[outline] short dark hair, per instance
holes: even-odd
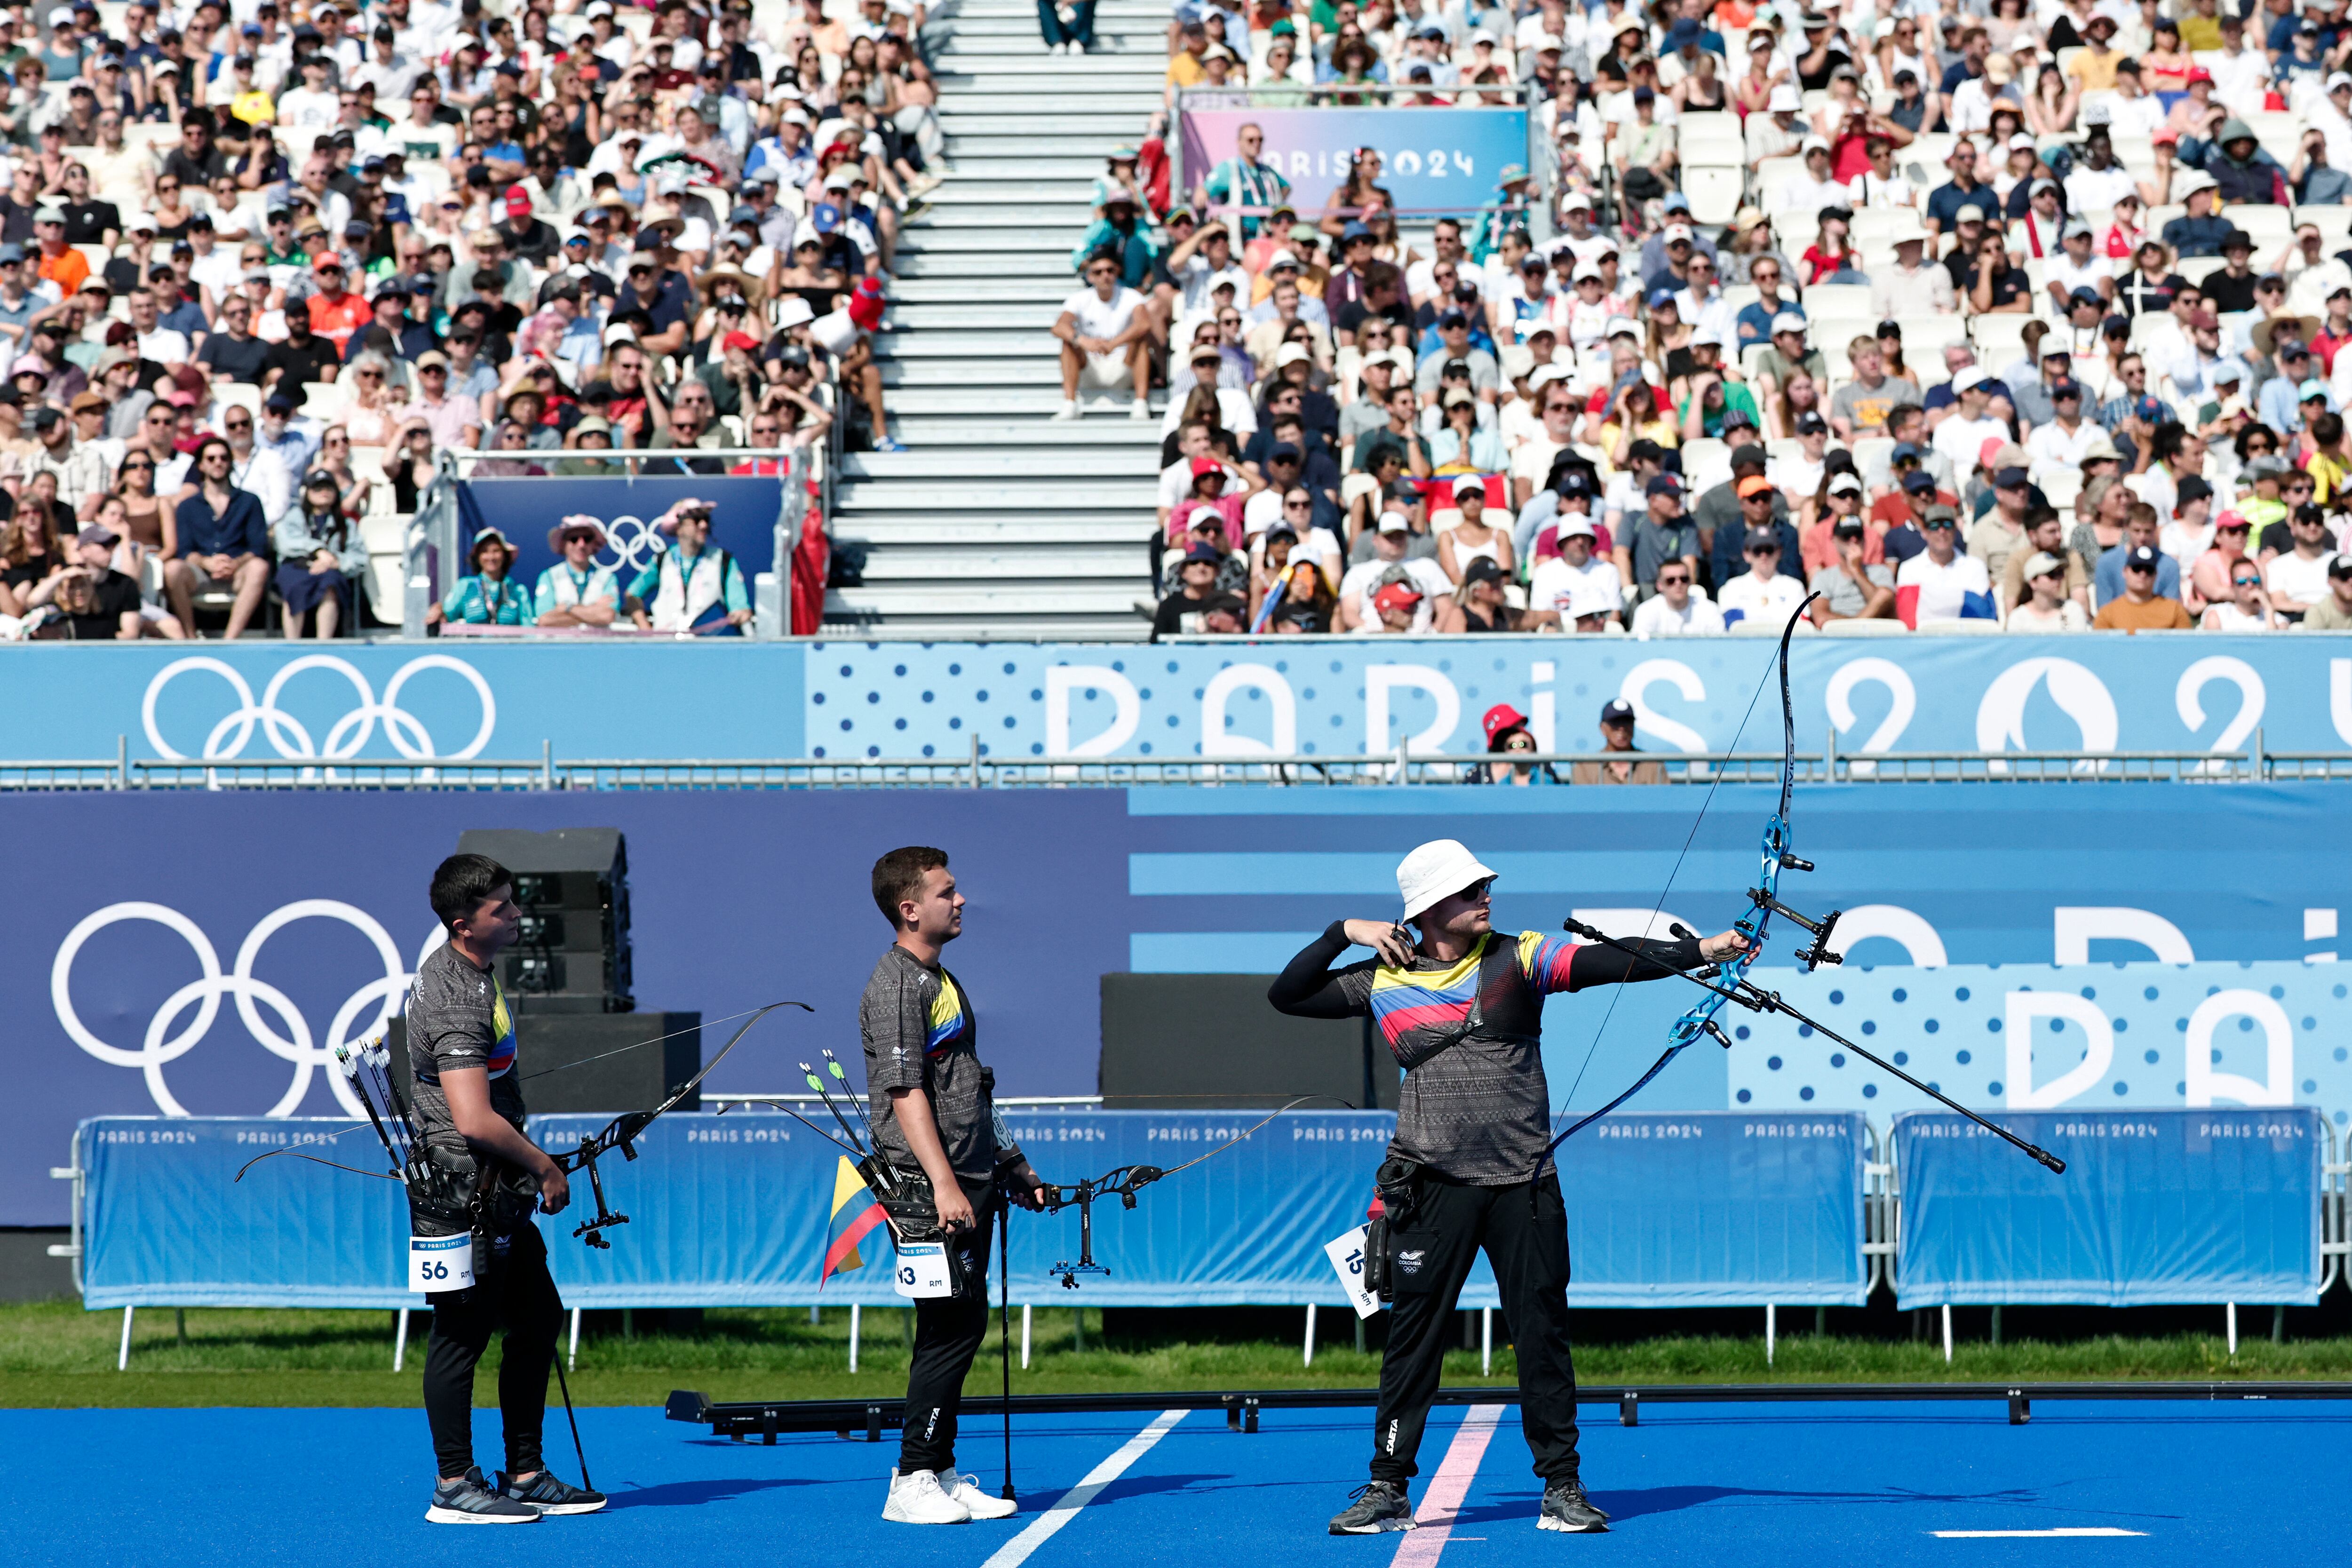
[[[438,865],[431,880],[429,897],[434,912],[446,929],[453,929],[457,921],[472,915],[481,903],[500,886],[511,886],[514,877],[504,866],[486,856],[471,853],[451,855]]]
[[[895,930],[901,924],[898,905],[919,896],[926,873],[933,868],[945,868],[950,864],[946,851],[931,847],[910,846],[893,849],[876,861],[872,872],[872,889],[877,906]]]

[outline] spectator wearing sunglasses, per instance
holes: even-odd
[[[2193,624],[2180,600],[2160,595],[2157,584],[2163,556],[2151,543],[2128,546],[2122,562],[2124,593],[2101,607],[2093,623],[2095,629],[2134,631],[2189,629]],[[2227,605],[2220,629],[2253,629],[2237,624],[2242,617],[2242,601],[2249,584],[2256,596],[2262,594],[2259,565],[2248,560],[2233,568],[2229,599],[2208,608],[2208,616]],[[2267,625],[2267,604],[2262,605],[2262,614]]]
[[[1498,704],[1488,710],[1483,719],[1489,755],[1495,759],[1475,772],[1472,782],[1517,787],[1564,784],[1551,764],[1517,760],[1538,752],[1542,749],[1530,729],[1528,718],[1510,704]]]
[[[2260,633],[2281,629],[2285,625],[2276,612],[2263,584],[2261,568],[2249,559],[2233,564],[2230,580],[2232,596],[2228,600],[2209,605],[2197,624],[2203,630],[2239,634]],[[2102,610],[2099,625],[2105,626],[2106,610]]]
[[[1722,613],[1697,584],[1693,564],[1676,558],[1661,563],[1654,579],[1655,593],[1641,602],[1633,615],[1632,634],[1638,638],[1685,636],[1721,636],[1726,628]]]

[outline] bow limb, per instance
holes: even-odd
[[[779,1001],[751,1011],[723,1047],[697,1072],[653,1109],[628,1112],[615,1118],[598,1132],[583,1139],[580,1148],[554,1158],[558,1167],[571,1173],[616,1146],[634,1158],[630,1146],[646,1127],[694,1095],[706,1077],[718,1067],[762,1017],[780,1008],[793,1005],[813,1013],[808,1005],[792,1001]]]
[[[1685,1012],[1670,1029],[1670,1038],[1677,1042],[1630,1089],[1554,1138],[1545,1152],[1547,1157],[1565,1138],[1617,1107],[1655,1078],[1672,1058],[1703,1033],[1714,1033],[1713,1016],[1740,984],[1760,952],[1770,913],[1769,905],[1759,904],[1734,925],[1748,941],[1748,947],[1722,966],[1732,981],[1730,991],[1717,991]],[[1776,900],[1778,877],[1789,840],[1789,816],[1793,790],[1794,753],[1793,708],[1789,672],[1789,651],[1796,626],[1816,595],[1809,595],[1783,627],[1776,657],[1784,722],[1783,759],[1777,807],[1763,834],[1761,889]],[[1650,915],[1650,925],[1659,917],[1723,777],[1717,769]],[[1622,987],[1612,994],[1567,1097],[1572,1100],[1612,1016]],[[1735,747],[1766,687],[1759,679],[1730,743]]]

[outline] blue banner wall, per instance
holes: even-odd
[[[1557,751],[1595,748],[1601,704],[1633,702],[1636,742],[1653,752],[1770,752],[1781,744],[1776,704],[1754,699],[1773,670],[1771,644],[1747,637],[1633,643],[1621,637],[1397,637],[1129,647],[878,642],[487,644],[447,642],[206,647],[37,644],[7,650],[16,679],[0,687],[0,757],[112,757],[120,735],[137,757],[536,757],[544,740],[562,757],[965,757],[976,737],[987,757],[1252,757],[1255,754],[1477,753],[1486,708],[1510,702]],[[2245,752],[2258,731],[2274,753],[2352,749],[2352,639],[2317,633],[2284,637],[1926,637],[1874,642],[1801,638],[1789,658],[1799,749],[1862,760],[1875,752],[2063,750]],[[775,510],[762,500],[722,511],[747,528],[745,563],[763,562]],[[530,521],[517,543],[540,550],[565,502]],[[568,479],[484,479],[542,500]],[[636,489],[777,483],[772,479],[641,480]],[[656,516],[671,496],[646,496],[641,515]]]
[[[2012,1129],[2068,1162],[2065,1174],[2055,1175],[1948,1111],[1906,1114],[1894,1121],[1895,1154],[1902,1183],[1903,1218],[1897,1264],[1899,1305],[2072,1303],[2116,1306],[2238,1302],[2313,1304],[2321,1271],[2318,1196],[2326,1130],[2309,1107],[2264,1110],[2127,1110],[2011,1115]]]
[[[698,1008],[711,1025],[779,997],[815,1005],[766,1019],[714,1076],[713,1091],[783,1092],[813,1045],[855,1053],[856,997],[888,935],[869,898],[873,858],[906,842],[948,847],[971,905],[953,963],[970,988],[1005,1095],[1096,1091],[1101,974],[1133,970],[1270,973],[1333,918],[1392,914],[1396,859],[1432,837],[1461,837],[1499,870],[1497,924],[1552,931],[1570,911],[1613,930],[1640,930],[1653,911],[1715,931],[1742,910],[1770,789],[1727,785],[1711,797],[1698,790],[1205,789],[530,794],[260,792],[16,795],[5,801],[16,898],[0,914],[0,992],[18,1003],[0,1048],[0,1225],[63,1224],[68,1189],[50,1178],[78,1120],[97,1114],[350,1115],[323,1069],[331,1047],[375,1026],[435,936],[425,880],[467,827],[617,826],[630,837],[636,993],[643,1008]],[[1800,909],[1843,908],[1849,964],[1804,979],[1784,971],[1795,935],[1777,930],[1763,973],[1801,1005],[1976,1104],[2030,1108],[2289,1102],[2352,1110],[2336,891],[2352,883],[2340,785],[1982,784],[1810,788],[1796,799],[1797,850],[1822,867],[1782,884]],[[1866,1111],[1877,1118],[1914,1102],[1782,1021],[1733,1015],[1738,1048],[1687,1050],[1636,1102],[1648,1110]],[[1649,1065],[1689,988],[1664,982],[1551,999],[1545,1055],[1554,1104],[1595,1107]],[[2009,1065],[2021,1022],[2027,1074]]]
[[[321,1121],[99,1119],[82,1129],[90,1182],[84,1275],[86,1305],[422,1306],[404,1289],[406,1212],[398,1185],[280,1158],[233,1183],[237,1166],[273,1147],[301,1147],[367,1169],[383,1157],[366,1124]],[[1858,1115],[1625,1114],[1562,1147],[1559,1162],[1572,1260],[1571,1305],[1598,1307],[1862,1302],[1861,1206],[1865,1134]],[[1065,1184],[1132,1163],[1170,1169],[1129,1211],[1108,1200],[1095,1214],[1094,1255],[1108,1274],[1081,1276],[1085,1303],[1155,1306],[1347,1304],[1323,1246],[1361,1225],[1372,1174],[1394,1127],[1391,1113],[1300,1111],[1284,1115],[1192,1171],[1173,1169],[1250,1129],[1256,1114],[1009,1111],[1007,1121],[1041,1174]],[[572,1238],[586,1190],[563,1215],[541,1217],[555,1278],[571,1307],[896,1304],[888,1238],[879,1231],[860,1247],[865,1266],[819,1284],[839,1151],[781,1113],[673,1114],[646,1130],[638,1161],[602,1166],[611,1207],[632,1216],[596,1251]],[[1012,1294],[1029,1303],[1069,1301],[1051,1267],[1079,1258],[1079,1216],[1070,1210],[1053,1215],[1014,1215],[1010,1230]],[[530,1135],[551,1149],[572,1143],[602,1118],[533,1117]],[[1460,1300],[1467,1309],[1499,1305],[1491,1269],[1481,1257]]]
[[[0,759],[112,759],[120,739],[139,758],[440,757],[537,761],[545,744],[571,759],[800,755],[803,750],[803,646],[711,638],[630,641],[462,641],[225,645],[221,644],[37,644],[8,648],[10,679],[0,684]]]
[[[779,477],[680,476],[593,478],[493,478],[467,479],[459,489],[461,524],[467,542],[483,526],[497,526],[519,551],[511,575],[528,584],[561,557],[548,545],[547,532],[569,514],[587,514],[604,521],[610,541],[597,560],[620,570],[623,588],[666,547],[667,537],[655,531],[652,524],[675,502],[688,498],[714,502],[710,538],[739,559],[748,591],[753,574],[772,568],[776,524],[787,480]]]
[[[1518,707],[1548,750],[1597,750],[1601,707],[1621,698],[1636,710],[1638,745],[1657,752],[1778,751],[1782,738],[1777,704],[1754,698],[1774,673],[1774,643],[1761,638],[1526,638],[1214,641],[1133,649],[1005,645],[812,645],[805,727],[813,752],[833,756],[964,755],[976,732],[991,755],[1276,755],[1483,752],[1482,713],[1499,701]],[[2259,725],[2271,750],[2341,751],[2352,746],[2352,638],[2294,637],[1799,638],[1790,654],[1798,748],[1819,754],[1834,731],[1842,756],[1910,751],[2244,751]]]
[[[1500,701],[1525,711],[1540,740],[1563,752],[1596,747],[1599,710],[1618,698],[1633,705],[1641,747],[1662,752],[1779,749],[1777,705],[1755,698],[1772,673],[1772,644],[1745,637],[1655,642],[1558,637],[1195,643],[1152,647],[1019,644],[752,643],[379,644],[31,646],[6,650],[16,678],[0,687],[0,758],[111,758],[121,736],[136,756],[537,757],[544,741],[562,758],[966,757],[976,737],[986,755],[1237,756],[1266,754],[1472,753],[1484,749],[1480,715]],[[1798,747],[1862,760],[1887,751],[2247,751],[2258,731],[2271,752],[2352,750],[2352,637],[2304,634],[2265,637],[2186,636],[1798,640],[1790,660]],[[758,534],[731,544],[750,567],[766,564],[773,509],[747,501],[724,512]],[[577,480],[487,480],[543,502]],[[547,515],[513,522],[529,549],[571,502],[550,502]],[[644,500],[648,519],[668,503],[665,495]]]

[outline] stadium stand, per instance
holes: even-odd
[[[632,459],[635,473],[804,472],[838,541],[823,624],[871,636],[1105,638],[1224,632],[1529,630],[1660,636],[1777,628],[1811,591],[1820,628],[2260,631],[2352,626],[2352,565],[2339,566],[2352,314],[2352,41],[2326,13],[2206,17],[2041,5],[2021,19],[1934,8],[1483,5],[1339,10],[1087,0],[1034,13],[1017,0],[668,0],[654,11],[393,1],[184,36],[197,12],[110,3],[37,18],[44,77],[0,127],[0,333],[12,341],[0,407],[0,636],[84,638],[354,632],[399,622],[417,510],[437,478],[614,472],[603,447],[706,450]],[[710,574],[692,532],[569,593],[477,570],[436,577],[436,619],[591,632],[753,621],[730,561]],[[1499,169],[1475,207],[1402,209],[1362,109],[1527,107],[1531,169]],[[1251,109],[1332,116],[1339,190],[1293,195],[1305,152],[1229,122],[1182,168],[1188,117]],[[814,631],[822,548],[799,567]]]

